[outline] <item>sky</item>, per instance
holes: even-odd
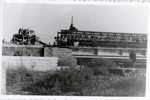
[[[10,41],[12,38],[13,34],[15,34],[18,32],[19,28],[29,29],[34,30],[36,35],[40,38],[40,40],[46,43],[51,43],[51,45],[54,41],[54,37],[56,37],[58,31],[59,33],[61,29],[69,29],[71,22],[71,18],[73,15],[73,23],[75,27],[79,30],[86,31],[90,31],[111,32],[132,33],[134,33],[147,34],[148,26],[148,7],[140,5],[141,6],[135,5],[92,5],[70,4],[53,4],[21,3],[5,3],[3,7],[3,37],[6,41]]]

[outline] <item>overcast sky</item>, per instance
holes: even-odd
[[[129,6],[121,5],[81,5],[53,4],[32,4],[26,3],[22,4],[18,3],[5,3],[3,9],[3,37],[6,41],[10,41],[12,38],[13,34],[15,34],[18,32],[19,28],[24,28],[24,29],[28,28],[34,30],[36,35],[44,42],[49,43],[49,42],[53,43],[54,39],[54,38],[61,29],[69,29],[69,27],[71,23],[71,16],[73,16],[74,20],[74,26],[79,29],[77,30],[89,31],[93,31],[112,32],[133,33],[147,33],[148,27],[148,8],[144,6],[139,6],[127,5]]]

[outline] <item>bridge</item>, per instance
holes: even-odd
[[[123,67],[129,67],[131,62],[129,59],[129,55],[132,50],[136,50],[137,62],[136,67],[141,68],[146,68],[147,49],[147,34],[143,34],[142,32],[141,34],[135,33],[107,32],[98,31],[100,32],[92,31],[81,31],[77,29],[73,25],[73,19],[72,17],[72,22],[70,26],[70,29],[62,30],[61,31],[57,33],[57,37],[55,37],[55,41],[57,46],[63,47],[67,47],[72,51],[72,55],[74,55],[77,59],[79,64],[80,60],[80,59],[99,58],[106,58],[114,61],[118,66]]]
[[[113,60],[118,66],[122,67],[129,68],[131,64],[131,61],[129,59],[129,55],[132,50],[136,50],[137,61],[136,66],[138,68],[146,68],[146,63],[147,53],[147,49],[145,48],[114,48],[98,47],[70,47],[69,49],[73,50],[72,51],[72,55],[74,55],[77,59],[79,63],[80,61],[80,59],[86,59],[101,58]]]
[[[103,32],[87,31],[70,30],[60,30],[62,31],[57,33],[57,37],[55,37],[57,44],[64,45],[74,46],[74,42],[78,42],[78,46],[82,46],[95,47],[99,47],[97,46],[104,47],[140,47],[147,48],[147,34],[143,34],[129,33],[124,33],[108,32]]]

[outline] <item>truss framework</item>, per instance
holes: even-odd
[[[82,46],[108,46],[106,45],[111,46],[109,45],[114,46],[120,46],[118,45],[125,46],[136,46],[136,45],[141,47],[141,46],[145,48],[147,47],[147,34],[137,34],[131,33],[133,34],[129,33],[121,33],[105,32],[101,32],[87,31],[69,30],[71,29],[67,30],[61,30],[61,32],[58,32],[57,37],[55,37],[57,44],[64,45],[74,46],[73,45],[74,42],[79,42],[79,45]]]

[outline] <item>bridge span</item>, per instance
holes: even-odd
[[[147,49],[143,48],[114,48],[98,47],[70,47],[70,48],[72,51],[72,55],[76,57],[79,64],[81,59],[89,59],[102,58],[111,60],[119,66],[117,67],[125,68],[129,68],[131,65],[131,60],[129,59],[129,55],[132,50],[135,50],[136,52],[137,59],[135,68],[146,68],[147,53]]]

